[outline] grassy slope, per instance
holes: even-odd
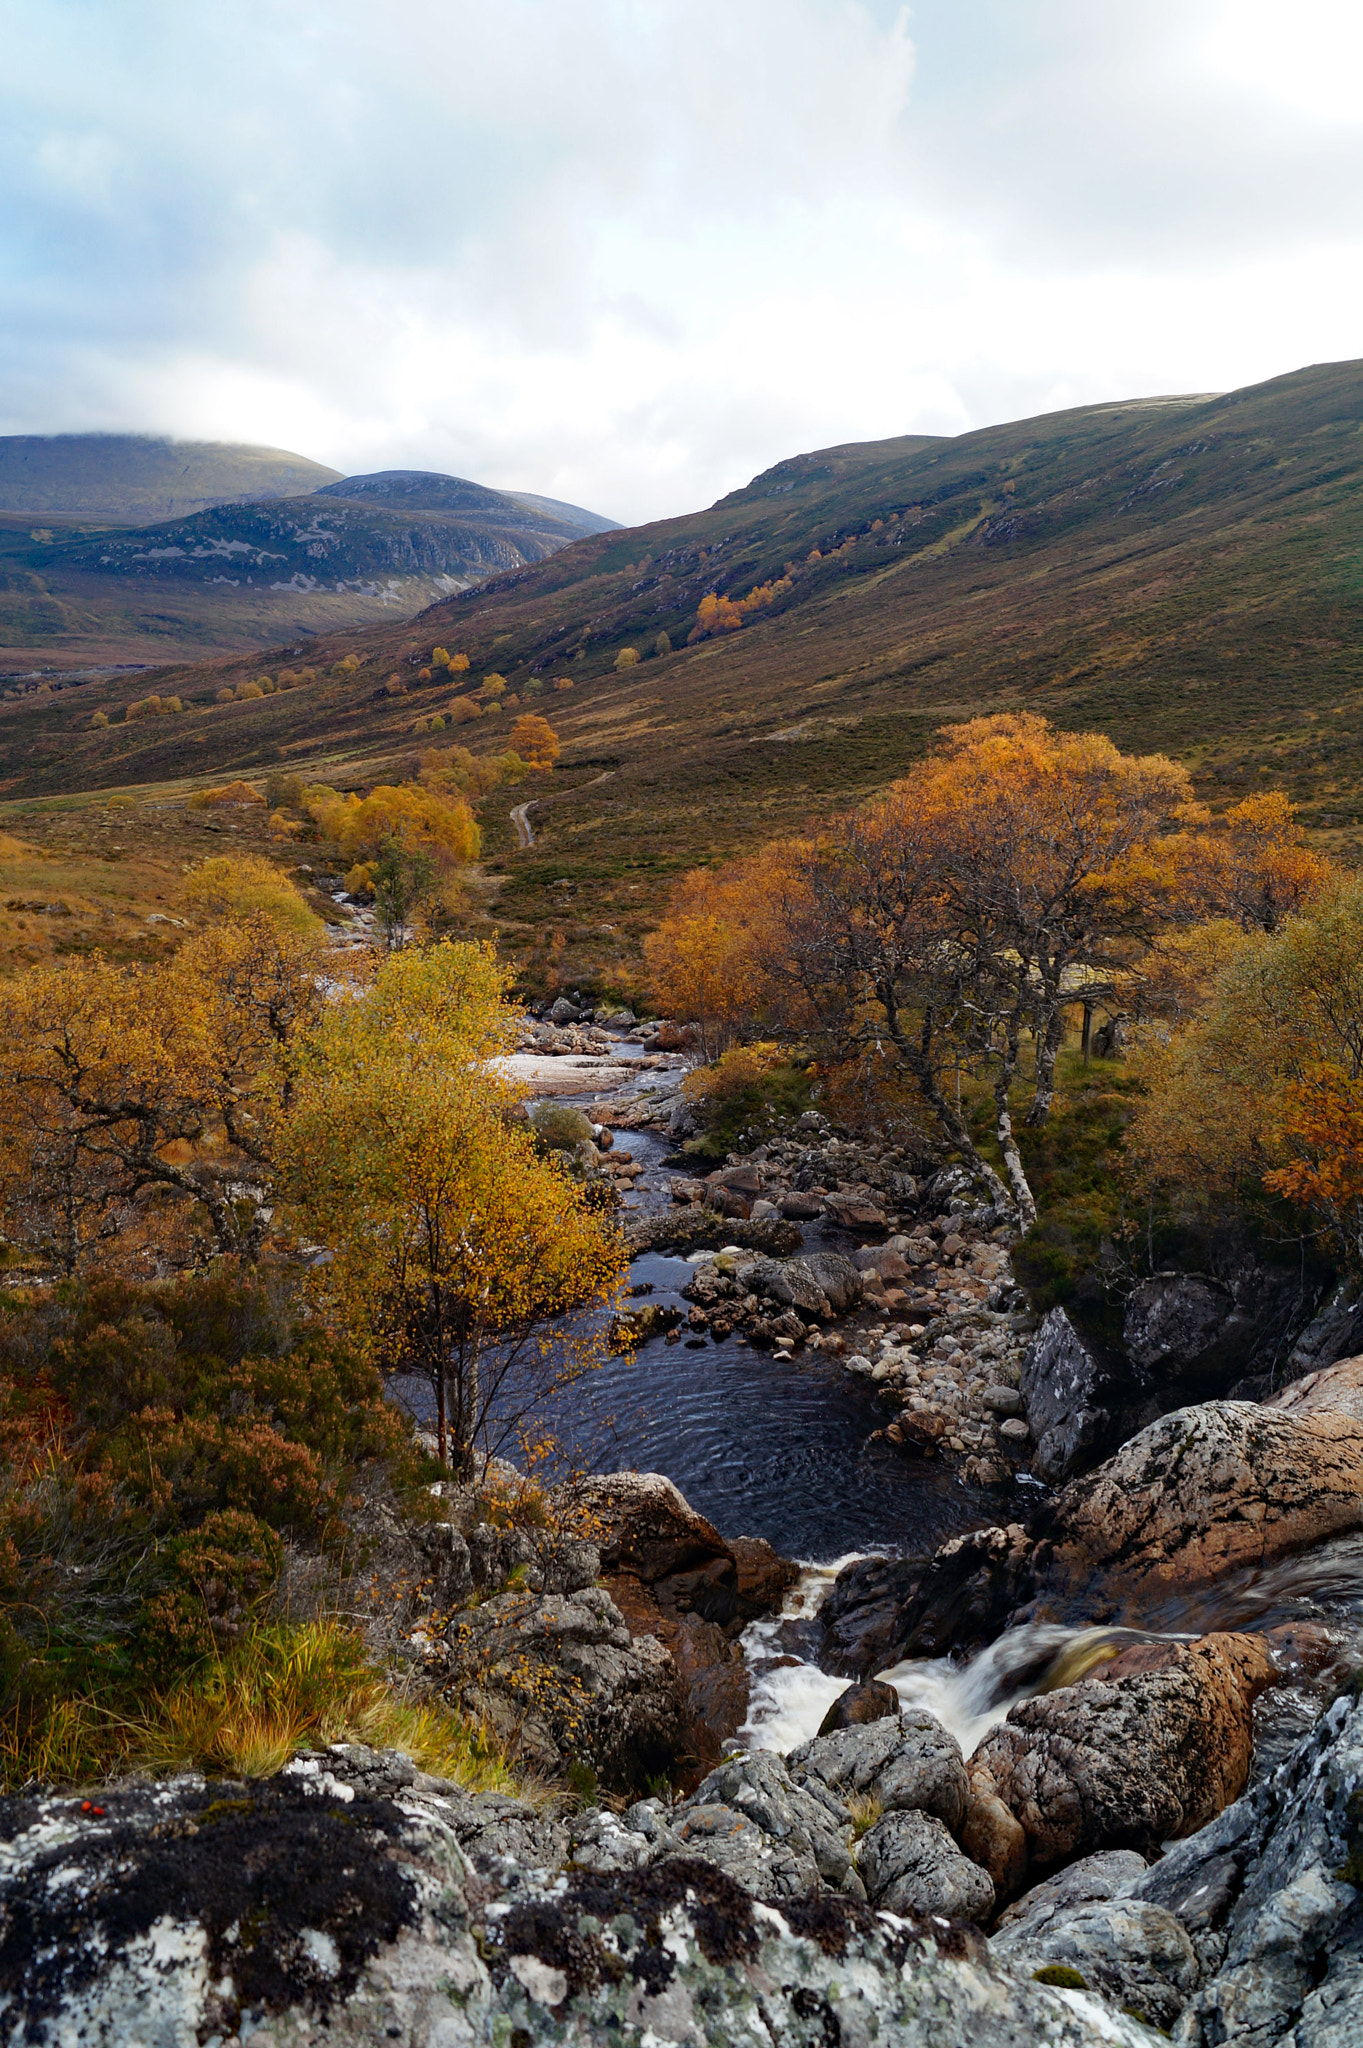
[[[0,436],[0,507],[30,517],[84,517],[136,523],[188,514],[210,504],[309,492],[338,477],[338,471],[291,452],[264,446],[177,441],[147,435],[71,434],[61,436]]]
[[[89,735],[79,729],[97,703],[111,711],[147,685],[94,684],[0,709],[0,778],[11,798],[315,761],[332,779],[359,778],[411,751],[420,697],[374,701],[373,688],[396,665],[409,674],[436,641],[467,650],[477,673],[496,666],[513,683],[570,675],[574,691],[545,698],[565,737],[572,792],[555,794],[536,811],[537,847],[516,857],[498,813],[487,813],[489,862],[505,868],[504,909],[515,922],[541,923],[551,905],[573,960],[621,973],[673,874],[886,783],[950,720],[999,707],[1030,705],[1068,726],[1105,728],[1124,745],[1179,753],[1215,799],[1282,781],[1329,840],[1350,842],[1362,814],[1363,364],[1310,369],[1228,397],[1091,407],[946,440],[915,438],[853,446],[787,461],[702,514],[588,538],[536,568],[435,607],[409,626],[377,626],[310,648],[311,662],[364,653],[360,674],[260,702]],[[778,606],[722,640],[683,645],[706,589],[742,593],[791,564],[796,585]],[[245,664],[169,669],[158,686],[205,700]],[[617,675],[619,647],[649,648],[664,629],[678,650]]]

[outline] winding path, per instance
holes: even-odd
[[[509,814],[511,823],[516,833],[518,850],[523,850],[533,847],[536,839],[528,818],[528,812],[536,800],[532,799],[513,808]]]

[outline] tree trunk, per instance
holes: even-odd
[[[897,1003],[893,994],[881,989],[880,997],[886,1016],[889,1033],[904,1066],[917,1082],[949,1143],[959,1152],[972,1173],[988,1191],[997,1206],[1010,1207],[1009,1192],[996,1172],[975,1145],[964,1117],[942,1093],[930,1056],[908,1040],[904,1033]],[[930,1035],[930,1026],[925,1023],[925,1034]]]
[[[1009,1098],[1009,1089],[1016,1072],[1020,1045],[1021,1022],[1016,1016],[1009,1020],[1004,1053],[994,1087],[997,1136],[1022,1229],[1026,1230],[1037,1220],[1037,1209],[1014,1133]]]
[[[1044,1032],[1038,1038],[1036,1056],[1036,1084],[1032,1103],[1024,1120],[1029,1127],[1040,1127],[1046,1123],[1054,1100],[1054,1079],[1055,1065],[1063,1034],[1063,1011],[1057,999],[1050,1008]]]
[[[437,1415],[437,1456],[442,1467],[448,1464],[448,1442],[446,1400],[446,1374],[443,1358],[436,1365],[434,1373]]]
[[[1083,1007],[1083,1014],[1081,1040],[1081,1047],[1083,1063],[1086,1068],[1090,1065],[1092,1039],[1093,1005],[1085,1000]]]

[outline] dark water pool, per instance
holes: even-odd
[[[813,1351],[783,1363],[734,1339],[668,1346],[661,1336],[640,1347],[632,1357],[614,1357],[550,1406],[545,1418],[575,1466],[598,1471],[629,1469],[663,1471],[726,1536],[761,1535],[785,1555],[820,1563],[860,1550],[910,1551],[933,1547],[955,1533],[997,1518],[997,1501],[957,1483],[945,1468],[866,1441],[886,1417],[843,1367]],[[682,1259],[650,1254],[633,1262],[633,1283],[653,1285],[650,1300],[688,1307],[679,1294],[691,1271]],[[401,1397],[428,1424],[432,1413],[429,1393],[416,1382],[403,1382]]]

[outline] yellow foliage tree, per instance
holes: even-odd
[[[389,842],[410,849],[419,849],[452,864],[464,864],[477,859],[482,835],[464,799],[414,783],[376,786],[363,800],[355,793],[344,796],[326,788],[308,793],[309,813],[326,837],[335,841],[347,863],[378,857]]]
[[[204,1229],[212,1250],[255,1259],[270,1221],[268,1125],[289,1090],[289,1050],[298,1031],[320,1008],[315,942],[258,911],[220,923],[186,942],[168,963],[121,969],[99,956],[30,971],[0,986],[0,1206],[5,1236],[65,1271],[150,1251],[154,1267],[202,1256]]]
[[[527,712],[517,718],[511,734],[511,744],[516,753],[536,770],[547,770],[552,768],[561,751],[561,744],[558,736],[547,720],[539,714]]]
[[[309,909],[297,886],[270,861],[256,854],[210,857],[186,881],[183,892],[186,903],[212,917],[248,917],[258,912],[303,939],[321,940],[325,932],[321,920]],[[289,837],[291,827],[281,816],[277,836]]]
[[[538,1417],[546,1400],[601,1359],[603,1319],[564,1320],[573,1309],[610,1300],[625,1262],[618,1236],[555,1167],[538,1159],[531,1128],[515,1118],[515,1094],[491,1062],[514,1043],[515,1018],[505,999],[508,976],[489,948],[447,944],[390,958],[362,1002],[330,1006],[307,1042],[294,1097],[277,1140],[292,1211],[334,1254],[312,1277],[315,1306],[348,1341],[391,1375],[423,1379],[432,1390],[440,1456],[464,1472],[511,1441]]]

